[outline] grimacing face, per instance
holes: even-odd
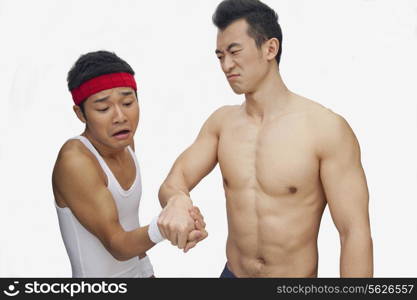
[[[238,94],[245,94],[255,92],[261,81],[267,74],[269,69],[268,61],[263,52],[263,48],[259,49],[256,44],[254,39],[248,35],[248,25],[245,19],[239,19],[231,24],[223,30],[218,30],[216,55],[220,61],[221,67],[233,91]]]
[[[131,144],[138,125],[140,112],[138,102],[136,98],[135,91],[129,87],[119,87],[105,90],[92,95],[85,100],[84,106],[86,117],[85,119],[79,109],[74,108],[79,119],[87,124],[86,133],[91,138],[98,143],[112,149],[121,149]]]

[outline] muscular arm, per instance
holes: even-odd
[[[199,181],[203,178],[214,168],[217,163],[217,154],[218,134],[216,118],[216,111],[204,124],[195,142],[178,157],[165,180],[161,186],[159,192],[159,199],[162,207],[165,207],[169,199],[176,195],[185,195],[189,196],[189,192],[197,185]]]
[[[341,242],[340,277],[373,277],[373,250],[370,227],[368,207],[369,198],[365,175],[361,164],[359,144],[353,132],[345,120],[339,116],[333,114],[329,119],[325,118],[324,139],[321,144],[320,161],[320,174],[322,183],[331,215],[340,235]]]
[[[223,107],[212,114],[203,126],[195,142],[179,156],[159,190],[159,199],[162,207],[165,207],[159,219],[158,223],[164,235],[175,245],[182,249],[185,245],[186,233],[193,229],[194,225],[187,211],[192,205],[189,192],[214,168],[217,163],[217,151],[219,136],[219,130],[223,115],[227,107]]]
[[[101,178],[93,161],[88,157],[71,152],[62,154],[59,158],[55,167],[53,178],[54,190],[71,210],[75,216],[84,227],[98,238],[113,257],[119,260],[127,260],[136,256],[142,257],[148,249],[154,246],[148,235],[148,226],[138,228],[134,230],[127,232],[123,229],[119,221],[116,205],[110,192]]]

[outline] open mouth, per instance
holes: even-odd
[[[126,135],[130,133],[130,130],[123,130],[119,131],[112,135],[115,136],[122,136]]]

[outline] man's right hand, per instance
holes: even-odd
[[[195,223],[189,212],[189,210],[193,207],[192,200],[187,195],[183,194],[184,195],[177,195],[169,199],[166,206],[165,206],[160,215],[157,223],[162,235],[172,243],[172,245],[177,246],[181,249],[184,249],[186,245],[189,233],[195,229]]]

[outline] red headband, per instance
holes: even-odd
[[[137,91],[136,83],[134,78],[132,74],[126,73],[110,73],[112,74],[107,74],[96,77],[89,80],[80,85],[78,88],[71,90],[72,97],[76,105],[80,104],[90,96],[103,90],[109,89],[117,87],[130,87]]]

